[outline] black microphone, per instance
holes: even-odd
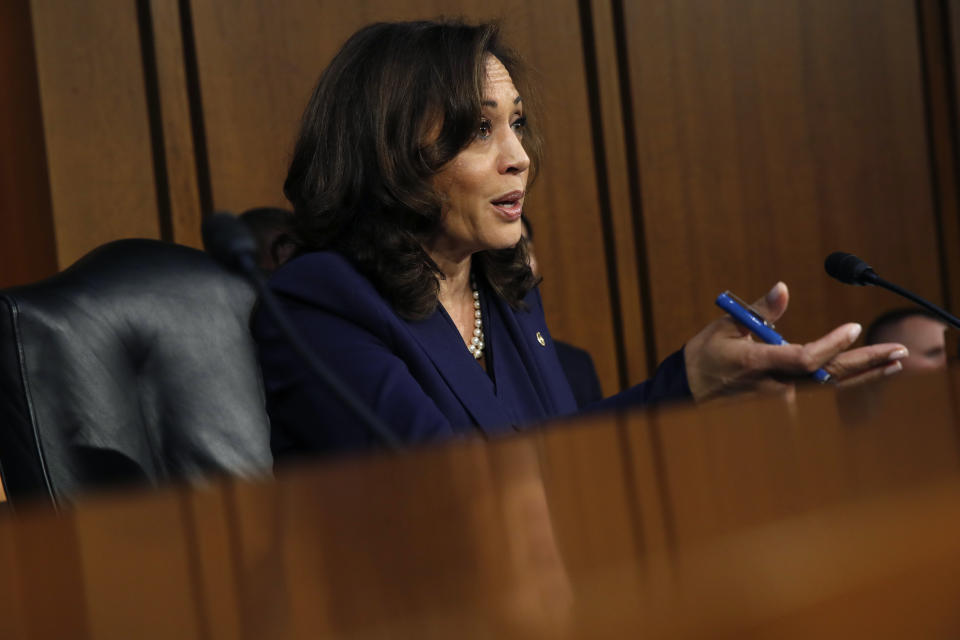
[[[905,289],[887,281],[877,275],[875,271],[864,261],[853,254],[842,252],[834,252],[827,257],[824,264],[826,272],[832,277],[837,279],[844,283],[862,286],[870,284],[887,289],[916,303],[940,317],[953,327],[960,329],[960,320],[941,308]]]
[[[862,286],[869,284],[874,284],[878,276],[868,264],[853,254],[842,252],[834,252],[827,257],[824,264],[827,274],[847,284]]]
[[[204,247],[215,260],[232,271],[239,272],[253,282],[260,296],[260,301],[272,316],[288,342],[309,367],[333,392],[336,397],[351,409],[364,425],[382,444],[391,449],[400,449],[400,441],[390,428],[345,385],[334,372],[321,361],[307,345],[287,318],[256,264],[257,244],[250,231],[240,219],[227,212],[216,212],[205,217],[202,224],[202,235]]]

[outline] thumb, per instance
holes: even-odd
[[[785,311],[787,307],[789,299],[789,292],[786,284],[782,282],[777,282],[766,295],[754,302],[752,306],[756,311],[760,313],[767,322],[772,324],[779,320]]]

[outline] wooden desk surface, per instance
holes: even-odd
[[[707,406],[592,418],[490,443],[477,441],[305,465],[257,482],[219,479],[201,486],[95,496],[58,515],[40,506],[0,520],[0,638],[417,638],[828,637],[940,637],[960,635],[960,452],[957,369],[847,393],[827,388],[803,388],[792,405],[777,398],[743,398]]]

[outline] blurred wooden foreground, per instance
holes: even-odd
[[[0,519],[0,638],[351,638],[843,637],[943,637],[960,635],[960,449],[958,407],[960,369],[941,374],[893,381],[868,390],[838,394],[834,389],[803,388],[795,404],[772,398],[741,399],[699,408],[680,408],[560,426],[493,443],[471,443],[306,466],[261,482],[215,481],[207,486],[96,496],[59,515],[38,506]]]

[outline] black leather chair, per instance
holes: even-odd
[[[12,503],[43,496],[60,505],[90,488],[134,484],[158,485],[171,480],[190,480],[214,474],[255,475],[269,472],[272,465],[262,383],[248,323],[255,296],[252,286],[223,269],[202,251],[154,240],[130,239],[104,244],[60,274],[40,282],[0,292],[0,472]]]

